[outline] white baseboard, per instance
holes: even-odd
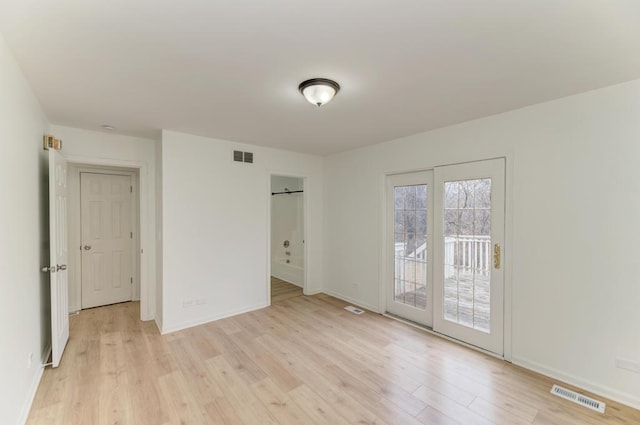
[[[545,366],[536,362],[514,356],[512,363],[514,364],[541,374],[551,378],[559,380],[592,393],[617,402],[631,407],[636,409],[640,409],[640,396],[626,393],[604,386],[594,383],[590,381],[561,371],[556,369]]]
[[[32,382],[27,393],[27,397],[21,411],[17,424],[22,425],[26,424],[30,411],[38,389],[41,380],[44,372],[45,366],[42,366],[47,362],[49,357],[51,353],[51,346],[49,345],[42,359],[41,358],[41,363],[34,375]]]
[[[158,317],[157,316],[154,320],[155,323],[160,333],[162,333],[162,320]]]
[[[319,291],[328,295],[342,300],[349,303],[353,304],[354,306],[362,308],[376,313],[380,313],[379,308],[376,306],[371,305],[363,302],[341,294],[331,290],[323,289],[325,290]]]
[[[303,287],[303,286],[302,282],[300,282],[298,277],[293,274],[284,272],[285,273],[274,272],[273,267],[271,271],[271,276],[289,283],[299,287]]]
[[[218,320],[244,313],[253,311],[268,307],[268,303],[260,303],[258,304],[241,308],[198,319],[184,322],[177,324],[161,328],[161,334],[166,334],[178,331],[192,327],[212,322]]]
[[[303,288],[305,286],[300,283],[301,282],[296,282],[296,279],[287,274],[281,274],[271,273],[271,276],[296,286],[299,287]]]
[[[314,290],[309,290],[303,291],[304,295],[307,296],[311,296],[316,295],[324,292],[320,289],[312,289]]]

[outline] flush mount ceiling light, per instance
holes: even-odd
[[[111,125],[107,124],[104,124],[100,126],[103,129],[109,131],[114,131],[115,129],[115,127]]]
[[[299,90],[308,102],[319,107],[331,101],[335,95],[339,92],[340,88],[339,84],[335,81],[323,78],[314,78],[302,82],[299,86]]]

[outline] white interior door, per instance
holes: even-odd
[[[433,173],[429,171],[392,175],[387,178],[387,233],[391,243],[387,243],[388,272],[386,292],[387,296],[386,309],[390,313],[427,326],[432,326],[432,274],[431,270],[432,258],[432,203]]]
[[[434,310],[433,327],[436,331],[500,355],[503,355],[503,342],[504,278],[501,248],[504,242],[505,184],[505,173],[504,158],[434,168],[434,232],[437,236],[434,251]]]
[[[82,309],[132,300],[133,283],[132,264],[132,248],[133,244],[131,203],[132,199],[131,176],[90,173],[81,173],[81,253]]]
[[[52,337],[52,367],[58,367],[62,357],[69,335],[68,298],[68,273],[67,269],[68,259],[67,204],[67,161],[57,150],[49,150],[49,207],[50,229],[50,264],[49,268],[51,289],[51,315]]]

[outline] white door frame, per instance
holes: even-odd
[[[154,320],[155,316],[155,282],[151,282],[149,278],[150,275],[148,255],[155,251],[149,248],[155,244],[154,239],[155,230],[151,226],[152,223],[149,217],[150,206],[149,197],[149,182],[152,176],[149,176],[149,168],[147,162],[76,156],[69,156],[67,159],[69,163],[78,166],[102,166],[134,169],[138,169],[139,189],[139,209],[138,213],[139,231],[139,270],[140,292],[140,317],[142,321]]]
[[[379,307],[378,312],[382,313],[386,312],[387,302],[386,294],[387,284],[386,279],[389,273],[389,268],[394,267],[387,255],[388,248],[387,244],[394,236],[388,234],[387,225],[387,205],[388,201],[387,180],[389,175],[433,170],[435,167],[500,158],[504,158],[506,179],[505,184],[505,228],[503,254],[504,278],[504,348],[503,359],[512,362],[512,299],[513,287],[512,283],[513,267],[513,247],[514,173],[515,154],[500,152],[493,155],[487,155],[479,157],[470,157],[463,152],[460,157],[447,161],[441,161],[434,163],[427,162],[420,168],[399,168],[383,170],[379,176],[380,216],[381,241],[380,252],[379,283]],[[421,328],[428,332],[491,355],[493,354],[473,346],[434,332],[428,328]]]
[[[502,264],[497,267],[493,266],[495,259],[493,252],[494,246],[504,247],[505,181],[505,162],[503,158],[489,160],[477,161],[454,165],[437,167],[434,171],[434,234],[436,235],[438,248],[434,250],[434,300],[434,310],[433,327],[435,331],[480,347],[502,357],[504,352],[504,268]],[[444,289],[445,266],[444,239],[445,194],[444,189],[445,183],[451,181],[455,182],[491,178],[490,215],[491,219],[490,232],[490,250],[487,254],[490,285],[490,332],[479,331],[472,326],[465,325],[445,318]],[[504,256],[500,253],[500,262]]]
[[[267,174],[268,193],[267,212],[267,274],[266,278],[267,290],[267,305],[271,306],[271,218],[271,206],[272,202],[271,187],[272,176],[288,177],[302,179],[303,183],[303,238],[304,242],[303,247],[303,274],[304,278],[303,291],[303,295],[310,295],[310,289],[309,284],[310,270],[308,256],[309,246],[312,242],[309,237],[309,212],[310,186],[310,180],[309,176],[303,175],[296,173],[275,171],[269,170]]]
[[[395,265],[387,268],[385,280],[387,282],[385,312],[398,315],[427,327],[432,327],[433,311],[433,264],[434,259],[433,250],[434,243],[433,236],[433,204],[434,182],[432,170],[386,175],[387,190],[386,209],[387,233],[392,235],[395,231],[395,223],[394,219],[395,209],[395,188],[423,184],[427,186],[427,202],[426,209],[428,213],[426,226],[427,234],[426,242],[427,250],[427,258],[426,293],[427,301],[425,310],[420,309],[394,302],[395,274]],[[394,244],[389,243],[385,252],[385,258],[389,261],[395,261]],[[395,240],[394,236],[391,240]]]
[[[69,168],[69,198],[70,206],[69,211],[71,252],[69,281],[70,301],[69,307],[70,312],[79,311],[82,307],[81,262],[81,255],[78,249],[81,243],[81,185],[80,174],[85,173],[130,176],[133,189],[133,195],[131,207],[131,223],[134,236],[132,250],[132,272],[134,280],[131,297],[135,301],[140,300],[140,215],[138,211],[140,202],[139,181],[139,170],[130,168],[98,166],[92,166],[81,164],[71,164]]]

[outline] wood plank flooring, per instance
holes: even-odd
[[[303,295],[302,288],[275,277],[271,277],[271,298],[272,302],[276,302],[283,301],[287,299]]]
[[[552,382],[547,378],[449,342],[393,320],[368,312],[357,316],[344,310],[345,303],[325,295],[291,297],[274,302],[271,307],[162,336],[153,322],[139,322],[139,303],[128,303],[87,310],[70,318],[71,336],[60,368],[46,369],[27,423],[53,425],[150,424],[297,424],[390,424],[412,425],[573,424],[587,425],[640,423],[640,412],[609,401],[605,416],[549,395]]]

